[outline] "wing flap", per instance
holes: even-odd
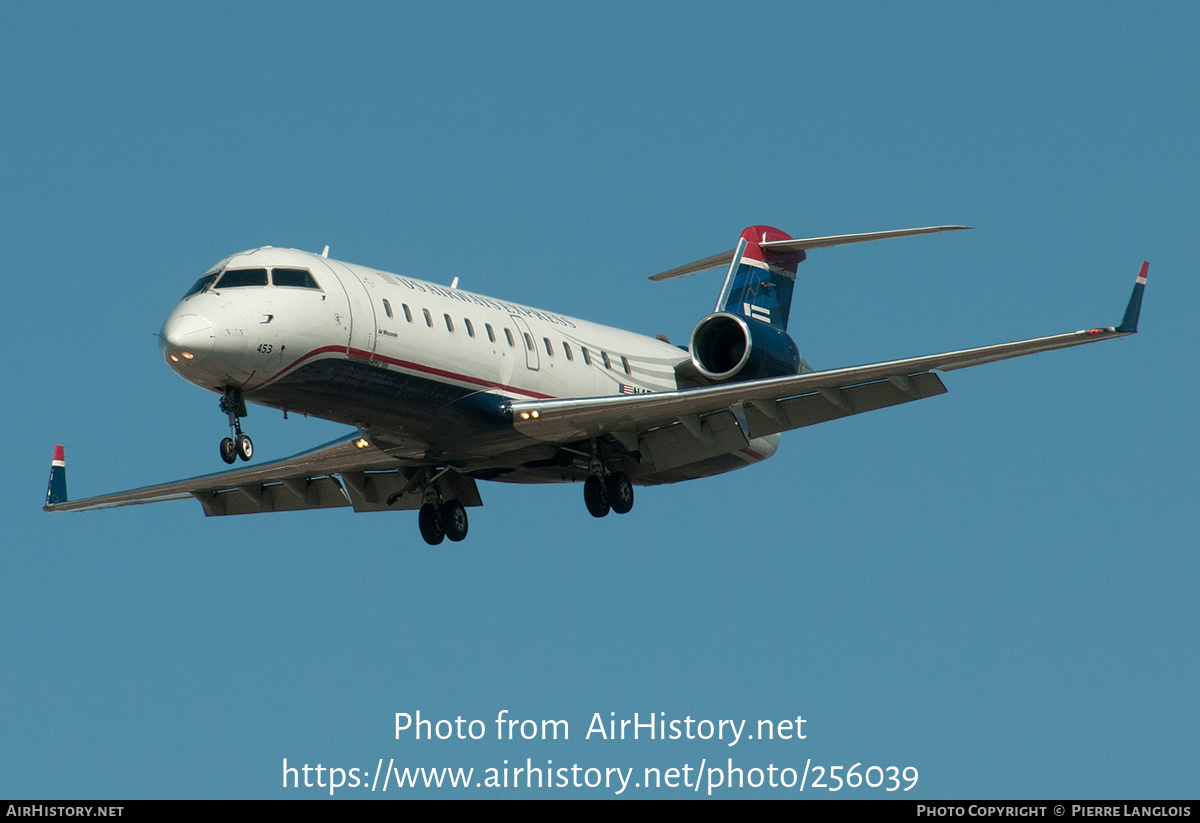
[[[889,379],[837,390],[837,395],[829,390],[775,402],[771,413],[763,409],[770,401],[760,401],[747,405],[746,414],[750,437],[759,437],[813,425],[865,412],[889,407],[946,393],[947,389],[936,374],[928,372],[908,377],[905,389]]]
[[[268,512],[343,507],[350,506],[351,502],[342,487],[333,477],[301,478],[278,483],[246,485],[220,491],[198,491],[191,494],[202,506],[206,516],[219,516]]]
[[[355,512],[410,510],[418,510],[424,502],[424,487],[413,480],[423,474],[419,468],[385,472],[370,472],[356,471],[339,473]],[[449,471],[441,474],[438,480],[438,485],[445,499],[456,499],[466,507],[482,506],[482,500],[474,478]]]

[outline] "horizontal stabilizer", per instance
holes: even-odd
[[[810,238],[770,241],[759,244],[765,249],[788,251],[806,250],[880,240],[927,234],[970,229],[966,226],[938,226],[853,234]]]
[[[760,248],[783,252],[807,250],[879,240],[950,231],[964,230],[972,228],[965,226],[938,226],[853,234],[760,242]],[[733,249],[648,277],[653,281],[662,281],[716,268],[727,268],[732,261],[735,251]]]

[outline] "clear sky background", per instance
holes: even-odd
[[[921,778],[907,798],[1198,797],[1200,714],[1197,362],[1200,87],[1196,4],[1050,4],[390,4],[0,4],[0,238],[3,242],[5,453],[0,481],[0,797],[327,797],[327,792],[281,789],[283,763],[374,769],[380,758],[409,766],[611,767],[737,766],[916,766]],[[412,513],[352,514],[349,509],[211,519],[192,501],[56,516],[40,511],[53,445],[65,443],[74,498],[216,471],[226,426],[215,396],[181,380],[160,359],[154,334],[183,291],[211,264],[234,251],[267,244],[321,250],[334,257],[640,331],[684,341],[719,290],[719,273],[654,285],[645,276],[732,247],[742,227],[759,222],[803,237],[958,222],[975,231],[816,251],[801,267],[790,331],[817,369],[856,364],[1118,323],[1141,260],[1152,262],[1139,336],[946,374],[947,396],[789,433],[770,462],[705,481],[640,490],[632,514],[593,520],[578,487],[483,484],[466,543],[425,546]],[[595,713],[720,720],[805,718],[805,741],[585,741]],[[263,461],[339,437],[343,427],[253,407],[246,423]],[[395,741],[393,714],[420,710],[423,717],[487,720],[488,740]],[[570,722],[570,741],[495,741],[498,711]],[[564,788],[513,794],[609,797],[613,790]],[[811,789],[719,793],[825,797]]]

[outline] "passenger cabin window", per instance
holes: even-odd
[[[393,312],[389,302],[387,299],[383,299],[382,302],[385,312],[388,318],[393,318]]]
[[[611,370],[612,366],[610,358],[607,352],[601,351],[602,357],[605,367],[606,368]]]
[[[516,346],[514,340],[511,330],[506,327],[504,330],[507,341],[510,347]]]
[[[490,324],[485,324],[485,327],[489,341],[495,344],[496,340],[493,328]]]
[[[470,338],[475,338],[475,333],[473,325],[469,318],[464,318],[465,327]]]
[[[543,337],[544,345],[547,352],[548,356],[553,356],[553,350],[552,345],[548,338]]]
[[[267,270],[263,268],[254,268],[252,269],[240,269],[226,270],[216,284],[216,288],[226,288],[260,286],[266,286],[268,282]]]
[[[444,314],[444,320],[448,331],[453,333],[454,329],[453,323],[451,318],[448,314]]]
[[[272,281],[273,285],[281,287],[304,288],[316,290],[321,290],[309,271],[305,269],[275,268],[272,272]]]
[[[629,362],[625,356],[621,356],[621,360],[624,372],[628,375],[632,375],[631,367]]]
[[[203,276],[190,288],[184,296],[185,298],[205,290],[218,276],[219,272],[214,272]]]
[[[586,347],[581,347],[581,351],[583,359],[585,365],[591,365],[591,359],[589,351]]]
[[[527,348],[529,351],[533,351],[535,347],[531,335],[523,332],[522,334]]]
[[[423,314],[428,328],[432,328],[432,321],[431,314],[428,309],[422,309]]]
[[[406,321],[410,323],[412,322],[412,314],[410,309],[406,304],[402,304],[402,308],[405,316]]]
[[[573,356],[572,351],[570,345],[564,340],[563,345],[564,353],[568,361],[573,361]]]

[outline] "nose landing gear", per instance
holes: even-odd
[[[220,444],[220,454],[225,463],[232,464],[240,457],[244,461],[250,461],[254,452],[254,446],[249,436],[242,432],[240,425],[240,418],[249,415],[241,390],[227,386],[220,402],[220,410],[228,415],[232,436],[223,439]]]

